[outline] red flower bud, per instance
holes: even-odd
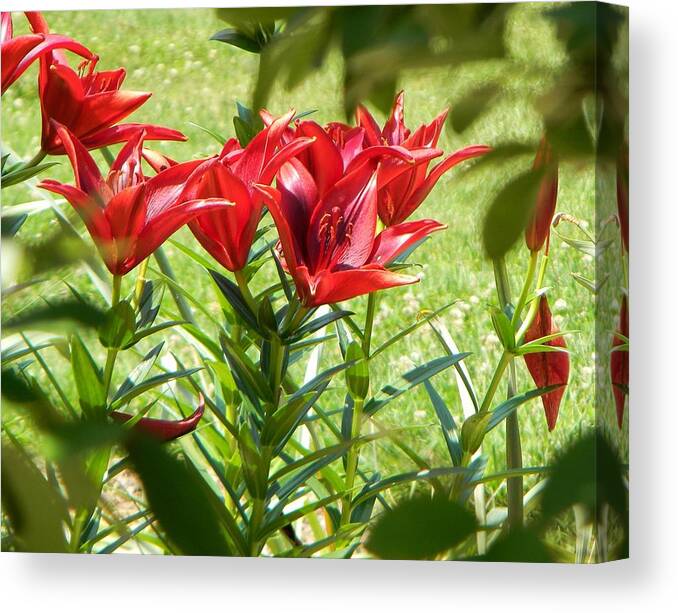
[[[546,416],[549,431],[553,430],[556,424],[559,410],[559,406],[569,378],[569,355],[564,351],[548,351],[536,353],[529,353],[524,356],[528,370],[537,387],[560,385],[561,387],[543,395],[542,400]],[[525,342],[530,342],[558,332],[558,328],[554,325],[546,296],[541,296],[537,313],[534,320],[525,335]],[[542,344],[551,347],[566,348],[566,343],[563,337],[557,337]]]
[[[628,349],[615,350],[614,348],[626,343],[626,341],[621,338],[616,334],[613,341],[613,350],[610,355],[610,375],[616,407],[617,419],[619,428],[622,429],[625,404],[629,381],[629,356]],[[619,325],[617,333],[627,338],[629,335],[628,305],[626,296],[623,296],[620,310]]]
[[[173,440],[191,432],[196,428],[203,415],[205,403],[204,398],[200,394],[198,406],[192,415],[182,420],[169,420],[150,418],[142,418],[132,427],[138,431],[144,433],[162,442]],[[133,416],[123,412],[113,411],[110,416],[116,421],[123,424],[133,418]]]
[[[527,247],[532,251],[539,251],[547,241],[550,233],[550,228],[556,207],[558,187],[558,166],[549,144],[543,136],[532,167],[536,170],[544,169],[545,173],[539,187],[537,198],[531,220],[526,229],[525,236]]]

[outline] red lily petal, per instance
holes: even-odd
[[[306,306],[315,306],[339,302],[353,298],[357,296],[388,288],[411,284],[418,282],[419,278],[414,276],[399,274],[386,270],[380,267],[374,268],[365,267],[338,271],[323,271],[313,279],[313,294],[307,298]]]
[[[444,123],[450,110],[444,109],[431,123],[422,125],[402,143],[406,148],[417,147],[436,147],[441,134]]]
[[[409,136],[409,130],[405,127],[404,118],[404,91],[400,91],[397,95],[391,110],[391,114],[386,122],[382,133],[382,137],[387,144],[394,145],[401,145],[405,139]]]
[[[624,344],[624,341],[615,334],[612,346],[613,350],[610,355],[610,373],[612,385],[612,389],[615,401],[618,426],[622,429],[625,405],[626,391],[622,388],[628,388],[629,382],[629,354],[628,350],[614,350],[615,347]],[[623,296],[620,310],[618,332],[628,338],[629,334],[628,302],[626,296]]]
[[[150,217],[158,215],[165,209],[174,205],[181,198],[183,193],[187,188],[187,183],[192,174],[205,160],[192,160],[184,163],[177,164],[159,173],[146,181],[147,215]]]
[[[545,387],[559,384],[561,387],[541,396],[546,416],[549,432],[554,429],[558,415],[560,403],[569,379],[569,356],[566,352],[560,351],[550,352],[531,353],[524,356],[528,370],[537,387]],[[525,335],[525,341],[529,342],[558,332],[557,327],[553,324],[551,314],[546,296],[542,295],[539,299],[539,307],[535,318]],[[563,337],[558,337],[544,343],[548,346],[566,348],[566,343]]]
[[[49,33],[49,29],[48,25],[46,21],[40,12],[34,11],[26,11],[25,15],[30,25],[32,32],[36,33],[47,34]]]
[[[370,146],[374,146],[382,144],[382,136],[380,127],[368,109],[362,105],[358,105],[356,112],[356,123],[365,130],[365,136],[366,144]]]
[[[280,206],[294,237],[299,237],[300,242],[299,249],[301,244],[305,244],[302,238],[306,236],[308,222],[319,197],[318,190],[312,176],[303,164],[297,159],[292,159],[281,167],[278,176],[277,185],[281,195]]]
[[[195,430],[204,413],[205,404],[204,399],[200,394],[198,406],[193,414],[186,418],[179,420],[168,420],[143,417],[136,422],[133,427],[136,430],[147,434],[154,438],[164,442],[176,439]],[[123,412],[113,411],[110,415],[116,421],[123,424],[133,418],[133,416]]]
[[[254,187],[261,195],[277,227],[280,242],[288,269],[293,276],[295,276],[297,269],[304,265],[303,254],[288,222],[288,219],[283,210],[281,204],[281,195],[278,190],[270,186],[255,184]]]
[[[64,126],[52,120],[51,124],[59,138],[72,166],[77,187],[99,202],[103,206],[112,197],[112,192],[104,180],[95,161],[79,140]]]
[[[2,94],[6,91],[9,86],[21,76],[32,63],[40,57],[57,49],[66,49],[87,59],[92,59],[97,57],[83,45],[67,37],[59,35],[44,35],[37,34],[20,36],[2,43],[2,56],[1,60],[2,66]]]
[[[182,202],[165,210],[160,214],[147,220],[145,227],[139,235],[135,246],[135,250],[132,261],[126,262],[126,273],[149,256],[164,242],[179,229],[200,215],[232,204],[221,198],[211,199],[193,200]]]
[[[118,90],[86,95],[77,124],[77,131],[82,139],[92,136],[112,126],[127,117],[147,101],[152,95],[147,92],[139,92],[124,90]]]
[[[432,168],[425,180],[414,192],[411,197],[401,209],[393,223],[407,219],[420,205],[429,194],[443,174],[460,163],[466,160],[481,156],[491,151],[491,148],[483,145],[473,145],[460,150],[450,155],[442,161]]]
[[[104,213],[104,209],[87,194],[78,188],[70,185],[62,184],[56,181],[50,180],[44,180],[38,184],[39,188],[61,195],[71,204],[83,220],[90,234],[95,242],[110,242],[112,238],[111,230],[107,218]]]
[[[320,125],[312,121],[304,121],[299,124],[297,131],[299,135],[316,139],[308,149],[304,161],[307,168],[314,179],[321,197],[341,178],[344,170],[343,160],[337,147],[330,137]]]
[[[266,165],[273,156],[285,131],[294,115],[294,111],[292,110],[278,118],[268,127],[258,133],[246,147],[242,155],[233,165],[233,172],[247,185],[260,182],[261,175]]]
[[[293,140],[284,146],[277,152],[273,155],[264,168],[259,178],[258,182],[262,184],[270,184],[273,180],[276,174],[283,164],[303,151],[309,148],[314,142],[314,138],[306,138],[302,137]]]
[[[112,164],[107,178],[107,182],[114,192],[119,192],[126,188],[144,181],[144,177],[141,164],[143,141],[145,137],[145,132],[142,128],[123,146]]]
[[[372,250],[377,218],[377,171],[365,164],[356,170],[346,175],[333,186],[313,210],[306,237],[306,246],[309,259],[309,268],[313,274],[321,269],[338,265],[357,267],[365,263]]]
[[[375,239],[372,253],[369,258],[369,262],[385,266],[392,261],[412,245],[434,232],[445,229],[447,226],[431,219],[425,219],[402,223],[386,228]]]
[[[9,40],[13,38],[13,26],[11,12],[0,12],[0,43],[4,43]]]
[[[176,161],[164,155],[157,151],[146,148],[142,148],[142,156],[155,172],[159,173],[169,168],[169,167],[177,165]]]

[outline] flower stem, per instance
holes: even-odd
[[[534,320],[539,306],[539,300],[534,299],[531,303],[527,315],[516,334],[516,344],[521,343],[522,339]],[[544,253],[537,277],[537,281],[536,285],[537,289],[542,287],[548,262],[548,255]]]
[[[256,302],[249,288],[247,280],[242,270],[234,271],[234,275],[238,286],[248,306],[256,316],[257,311]]]
[[[40,149],[29,161],[25,163],[24,167],[27,168],[36,166],[45,158],[47,154],[44,150]]]
[[[109,391],[115,362],[119,349],[112,347],[108,349],[104,372],[104,383],[105,397],[108,398]],[[120,275],[113,275],[111,303],[112,308],[116,306],[120,300],[122,276]]]
[[[515,327],[525,306],[530,289],[533,283],[538,261],[539,251],[531,251],[530,256],[527,274],[523,286],[522,290],[515,308],[511,323]]]
[[[366,315],[364,337],[363,336],[362,348],[366,358],[369,358],[373,328],[377,299],[377,292],[372,292],[368,294],[367,310]]]
[[[522,455],[518,414],[514,412],[506,418],[506,462],[508,470],[522,468]],[[507,523],[510,530],[521,526],[523,522],[523,476],[512,477],[507,480],[508,508],[508,516]],[[505,259],[501,257],[493,261],[496,287],[501,307],[504,308],[511,303],[510,286]],[[508,397],[515,395],[516,387],[516,370],[513,355],[509,355],[508,360],[509,375],[508,388]],[[529,288],[527,281],[524,286]],[[502,362],[506,359],[502,355]],[[526,293],[525,288],[522,293]]]
[[[343,500],[340,527],[342,527],[350,522],[350,515],[352,508],[352,495],[359,458],[359,450],[357,446],[356,440],[360,435],[363,413],[363,399],[356,399],[353,408],[351,428],[351,434],[352,444],[348,452],[345,483],[346,494]]]
[[[170,284],[170,291],[182,317],[186,321],[195,324],[196,321],[189,305],[180,291]],[[153,253],[161,272],[170,279],[175,280],[174,272],[162,246]]]
[[[135,285],[134,302],[134,307],[137,308],[139,307],[146,279],[145,275],[148,267],[149,258],[145,258],[141,263],[138,268],[137,277]]]

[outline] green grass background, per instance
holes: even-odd
[[[127,67],[126,88],[154,92],[151,100],[132,116],[134,121],[157,123],[183,130],[190,140],[186,143],[163,143],[156,148],[181,161],[217,153],[217,143],[188,122],[194,122],[231,135],[235,101],[248,102],[257,67],[258,57],[207,38],[224,26],[212,10],[174,10],[63,12],[45,14],[53,30],[80,40],[101,55],[100,69]],[[377,346],[414,321],[419,310],[436,308],[452,300],[459,300],[442,318],[460,349],[472,353],[466,362],[477,390],[482,395],[501,352],[485,306],[496,301],[491,263],[484,257],[480,238],[484,214],[498,188],[510,177],[511,166],[504,171],[466,173],[458,168],[444,176],[415,217],[433,217],[448,225],[448,231],[435,235],[413,257],[421,265],[422,281],[418,285],[390,290],[380,298],[373,346]],[[605,389],[604,355],[597,372],[594,360],[595,309],[593,296],[571,278],[572,271],[594,278],[594,260],[554,238],[547,280],[555,321],[560,328],[581,331],[567,340],[571,350],[571,381],[565,394],[556,431],[549,434],[539,399],[519,409],[525,466],[546,465],[563,445],[595,422],[594,387],[597,373],[607,408],[601,418],[611,424],[610,394]],[[406,121],[410,129],[429,120],[476,84],[507,69],[501,62],[486,62],[460,69],[423,70],[403,73],[400,85],[406,92]],[[515,75],[515,90],[540,90],[567,57],[537,6],[523,5],[514,9],[506,38],[513,59],[528,59],[543,69],[535,76]],[[541,132],[541,118],[530,104],[510,92],[461,135],[445,129],[439,146],[448,152],[473,143],[496,145],[509,141],[536,142]],[[323,67],[290,93],[277,87],[268,108],[278,114],[293,106],[296,110],[319,109],[313,118],[321,122],[342,119],[341,60],[332,55]],[[35,84],[36,69],[29,71],[2,99],[2,142],[22,156],[32,156],[39,147],[40,117]],[[444,443],[426,393],[419,389],[387,407],[380,416],[384,424],[413,427],[407,436],[408,443],[434,466],[449,464]],[[441,348],[426,326],[382,355],[373,368],[373,386],[394,382],[396,375],[441,354]],[[594,171],[590,166],[563,165],[557,209],[576,215],[593,230],[595,219]],[[169,245],[168,250],[178,278],[217,313],[218,305],[206,275],[191,261]],[[384,475],[413,469],[412,462],[393,446],[381,441],[375,451],[363,455],[364,469],[378,469]],[[502,428],[496,429],[483,447],[489,461],[488,472],[504,469]],[[40,240],[54,230],[56,223],[47,214],[31,220],[21,232],[25,241]],[[527,251],[521,243],[509,254],[514,295],[518,292],[527,263]],[[461,413],[452,373],[439,376],[433,382],[459,420]],[[4,207],[40,197],[36,192],[22,186],[2,191]],[[574,547],[573,522],[566,517],[553,536],[553,541],[572,551]],[[613,291],[597,313],[603,329],[617,318],[618,302]],[[42,176],[71,180],[70,166],[61,158],[61,164]],[[72,271],[68,280],[85,289],[90,285],[85,275]],[[519,364],[520,390],[532,388],[523,364]],[[53,361],[68,379],[68,363],[53,353]],[[182,230],[176,237],[189,245],[197,245],[188,230]],[[361,314],[364,308],[363,298],[351,301],[350,308]],[[502,505],[506,494],[502,485],[495,493],[495,504]],[[613,185],[601,188],[610,198]],[[520,163],[526,168],[531,162],[528,157]],[[536,481],[528,477],[527,488]],[[271,271],[263,271],[261,282]]]

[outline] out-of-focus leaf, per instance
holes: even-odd
[[[489,209],[484,222],[483,235],[483,242],[487,255],[493,259],[503,256],[521,236],[528,223],[537,199],[537,194],[543,175],[543,171],[534,169],[523,173],[509,182],[496,196]]]
[[[208,489],[195,470],[191,470],[187,465],[188,460],[174,455],[165,447],[152,440],[134,436],[127,444],[130,459],[135,470],[143,482],[145,492],[151,509],[170,540],[183,555],[205,555],[228,556],[233,554]]]
[[[65,537],[64,526],[68,516],[67,506],[57,488],[51,486],[23,450],[18,448],[15,443],[4,437],[1,444],[2,458],[2,507],[8,518],[14,546],[18,551],[66,553],[68,549]]]
[[[128,301],[120,301],[107,312],[99,330],[99,339],[102,345],[107,348],[121,348],[127,345],[133,341],[136,325],[136,319],[134,310]]]
[[[506,536],[499,539],[492,545],[487,553],[471,559],[476,561],[493,562],[549,563],[554,561],[551,553],[535,531],[528,528],[513,530]]]
[[[427,497],[419,496],[403,502],[381,516],[372,529],[366,544],[367,549],[382,559],[432,559],[459,544],[475,532],[476,525],[474,516],[462,506],[442,496]]]
[[[62,333],[65,323],[79,324],[89,327],[98,327],[105,316],[105,312],[90,304],[77,300],[67,300],[62,302],[45,304],[13,317],[3,323],[4,332],[12,330],[24,330],[32,328],[44,329],[58,327]]]
[[[451,116],[450,126],[458,133],[460,133],[467,129],[473,122],[485,112],[494,100],[500,90],[499,86],[495,83],[485,83],[478,88],[474,89],[453,105]]]

